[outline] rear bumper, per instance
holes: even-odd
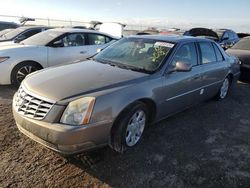
[[[50,123],[42,121],[32,119],[24,117],[16,112],[13,107],[13,112],[16,123],[19,130],[24,134],[33,140],[57,152],[61,153],[65,155],[69,155],[79,153],[83,151],[89,150],[106,145],[108,144],[112,122],[108,121],[99,122],[94,124],[90,124],[85,126],[71,126],[67,125]]]

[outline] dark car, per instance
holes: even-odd
[[[182,35],[186,36],[190,36],[204,38],[210,39],[216,41],[214,42],[218,42],[219,41],[219,37],[218,37],[217,33],[210,29],[206,28],[193,28],[189,30],[183,33],[185,34]]]
[[[248,33],[237,33],[237,34],[240,39],[246,37],[250,36],[250,34]]]
[[[241,80],[248,79],[249,81],[250,77],[250,37],[246,37],[242,39],[237,43],[230,49],[229,48],[226,52],[229,54],[237,56],[240,59],[241,63]]]
[[[0,21],[0,31],[6,29],[16,28],[20,26],[19,25],[13,22],[10,22]]]
[[[205,100],[215,97],[220,100],[224,99],[227,95],[231,84],[233,85],[238,79],[240,69],[238,59],[227,55],[219,45],[211,40],[189,37],[152,35],[138,36],[125,37],[102,51],[94,57],[86,61],[63,66],[55,67],[33,73],[23,81],[13,100],[13,111],[16,123],[20,131],[32,139],[58,152],[65,154],[72,154],[99,147],[109,144],[114,150],[120,152],[133,147],[139,142],[148,124],[153,123]]]
[[[227,49],[231,47],[240,40],[237,34],[237,32],[236,34],[233,30],[227,29],[218,29],[220,30],[215,30],[215,31],[217,34],[219,38],[218,42],[221,46],[222,48]]]
[[[22,41],[40,32],[44,31],[48,29],[50,29],[50,27],[42,26],[23,26],[18,28],[17,28],[5,34],[0,37],[0,42],[2,42],[13,41],[17,43]]]

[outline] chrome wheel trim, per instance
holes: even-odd
[[[18,83],[21,83],[24,78],[29,74],[39,69],[37,69],[37,68],[31,65],[27,65],[22,67],[17,71],[16,78],[16,79]]]
[[[228,92],[230,83],[229,84],[229,80],[227,77],[224,81],[220,90],[220,98],[223,99],[225,98]]]
[[[144,130],[146,122],[146,115],[144,111],[142,110],[138,110],[133,114],[128,123],[126,133],[126,138],[125,136],[127,146],[133,147],[140,139]]]

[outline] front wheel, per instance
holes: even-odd
[[[24,62],[22,63],[21,63],[14,67],[13,71],[12,69],[11,78],[11,83],[16,86],[19,86],[24,79],[27,75],[40,69],[42,68],[35,63],[31,62]]]
[[[115,150],[119,152],[123,152],[127,149],[134,147],[141,139],[145,129],[148,123],[148,112],[147,107],[143,104],[145,103],[137,102],[130,107],[125,110],[119,117],[119,118],[114,125],[112,129],[111,136],[111,147]]]
[[[222,86],[221,86],[216,98],[218,99],[216,100],[223,100],[228,94],[230,87],[230,79],[227,77],[226,77],[223,82]]]

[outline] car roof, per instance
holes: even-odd
[[[66,33],[81,33],[79,32],[87,33],[91,33],[102,34],[108,36],[112,38],[117,38],[118,40],[118,38],[108,34],[109,33],[98,32],[100,31],[86,29],[70,28],[56,28],[54,29],[49,30],[52,31],[56,31]]]
[[[31,25],[33,26],[21,26],[16,29],[20,28],[23,29],[28,29],[41,28],[51,28],[53,27],[45,26],[37,26]]]
[[[135,38],[150,39],[162,41],[174,43],[187,42],[191,42],[208,41],[210,42],[213,41],[208,39],[195,37],[189,36],[172,35],[133,35],[135,36],[131,36],[127,38]]]

